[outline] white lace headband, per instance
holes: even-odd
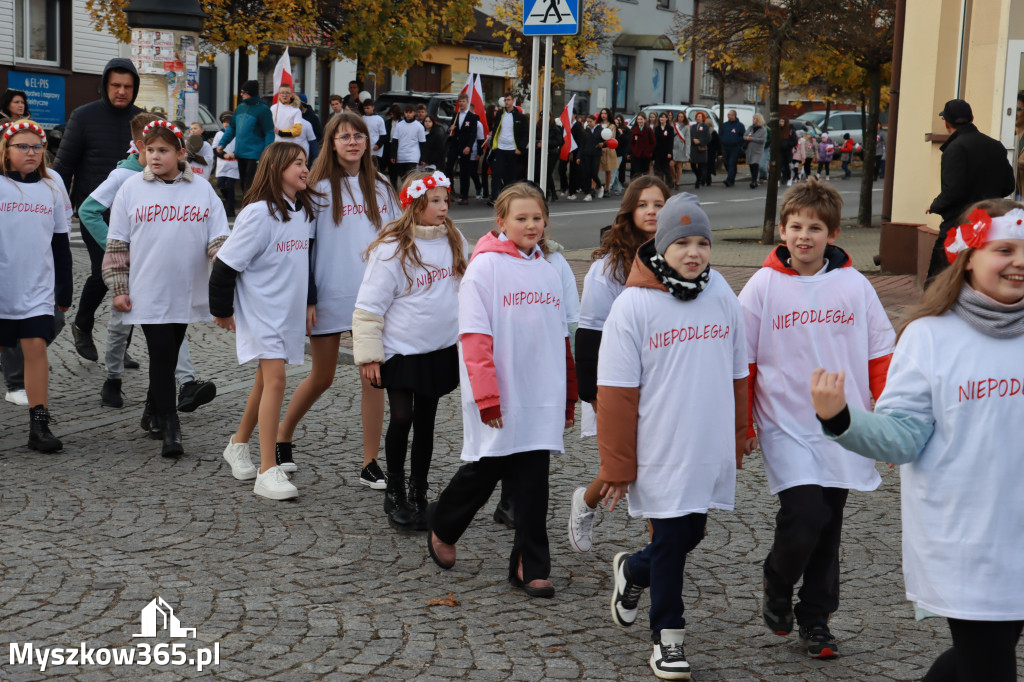
[[[45,133],[39,124],[27,119],[23,119],[6,125],[3,131],[3,140],[10,140],[16,134],[22,132],[30,132],[37,135],[45,142],[46,138]]]
[[[402,189],[399,196],[403,211],[417,198],[424,195],[429,190],[438,187],[451,188],[451,182],[447,176],[441,171],[435,171],[432,175],[428,177],[416,180],[409,185],[409,187]]]
[[[968,248],[979,248],[988,242],[1004,239],[1024,239],[1024,209],[1013,209],[1003,216],[992,217],[983,209],[977,208],[968,215],[968,222],[948,231],[944,245],[948,261],[952,263],[960,252]]]

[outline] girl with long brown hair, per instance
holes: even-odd
[[[654,176],[641,176],[630,182],[624,195],[620,209],[610,229],[603,235],[601,245],[592,255],[594,261],[584,280],[579,326],[576,336],[576,360],[580,399],[582,403],[581,432],[584,437],[596,435],[597,364],[603,326],[614,301],[624,289],[639,247],[654,237],[657,227],[657,215],[672,193],[666,184]],[[592,544],[592,528],[596,507],[601,498],[602,482],[596,478],[585,488],[579,487],[573,492],[569,524],[570,545],[579,552],[588,552]]]
[[[362,377],[375,387],[386,389],[391,415],[385,441],[388,475],[384,507],[390,526],[400,530],[425,530],[427,479],[432,456],[434,421],[439,400],[458,386],[458,286],[467,265],[467,241],[448,216],[451,182],[441,171],[419,172],[408,175],[400,196],[405,213],[387,226],[366,250],[367,264],[353,316],[353,355]],[[413,435],[408,497],[405,486],[405,461],[410,429]]]
[[[946,617],[954,645],[936,659],[924,680],[987,680],[1007,682],[1017,679],[1016,647],[1024,627],[1024,593],[1019,588],[1024,556],[1024,498],[1019,491],[1024,475],[1024,420],[1020,419],[1024,373],[1024,205],[1003,199],[981,201],[968,209],[963,224],[951,229],[944,245],[951,266],[938,275],[900,334],[890,365],[885,388],[871,413],[847,406],[844,374],[815,369],[810,386],[814,407],[826,433],[849,450],[878,461],[901,465],[903,569],[907,595],[918,617]]]
[[[387,222],[397,219],[399,212],[394,190],[385,177],[374,169],[367,127],[362,117],[347,111],[330,118],[324,133],[325,149],[318,157],[309,175],[309,185],[328,198],[318,204],[315,222],[316,239],[312,248],[312,286],[306,310],[312,360],[312,371],[296,388],[278,430],[277,462],[286,471],[295,471],[292,442],[299,421],[333,382],[338,360],[341,333],[351,330],[356,298],[365,266],[361,255]],[[383,392],[375,389],[363,378],[362,389],[363,463],[359,483],[382,491],[386,486],[386,478],[376,461],[380,443],[385,405]]]

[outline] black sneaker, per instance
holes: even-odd
[[[495,523],[505,525],[507,529],[514,530],[515,528],[514,513],[510,504],[502,504],[500,500],[496,507],[492,517]]]
[[[374,459],[366,466],[361,471],[359,480],[361,484],[369,487],[375,490],[384,490],[387,486],[387,477],[381,469],[376,459]]]
[[[120,378],[116,379],[107,378],[101,389],[101,405],[105,407],[123,408],[122,387],[122,382]]]
[[[138,361],[131,357],[127,350],[126,350],[124,354],[123,363],[125,369],[139,369],[140,365]]]
[[[77,324],[72,323],[71,327],[75,348],[79,355],[87,360],[94,361],[98,361],[98,352],[92,338],[92,332],[83,331]]]
[[[619,625],[625,627],[631,626],[636,620],[638,608],[638,601],[645,588],[636,585],[632,582],[627,565],[630,552],[620,552],[613,558],[613,581],[614,585],[611,606],[612,621]]]
[[[177,405],[177,411],[182,412],[191,412],[196,410],[200,406],[210,402],[216,397],[216,386],[212,381],[194,380],[182,384],[179,391],[179,397]]]
[[[685,629],[664,629],[660,631],[659,641],[655,643],[649,664],[658,679],[680,679],[687,680],[691,678],[690,666],[685,657],[683,642]]]
[[[297,466],[292,457],[293,447],[291,442],[277,442],[275,445],[275,455],[276,465],[283,471],[290,473],[297,471]]]
[[[807,652],[810,657],[820,659],[829,659],[836,658],[839,654],[837,642],[825,622],[817,621],[807,625],[800,624],[798,632],[800,639],[807,642]]]
[[[784,636],[792,632],[794,624],[794,616],[791,591],[783,591],[771,588],[768,583],[767,578],[763,577],[762,615],[768,628],[777,635]]]

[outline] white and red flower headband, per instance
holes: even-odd
[[[1004,239],[1024,239],[1024,209],[1013,209],[1003,216],[993,218],[983,209],[977,208],[968,215],[968,222],[948,232],[944,245],[948,261],[952,263],[960,252],[968,248],[980,248],[987,242]]]
[[[35,134],[41,138],[44,143],[46,142],[46,136],[41,126],[33,121],[26,119],[7,124],[3,131],[3,140],[10,140],[16,134],[22,132],[29,132]]]
[[[185,142],[184,137],[180,130],[171,122],[164,120],[156,120],[146,125],[143,130],[143,137],[155,128],[160,127],[165,128],[172,132],[179,142],[181,147],[185,148]]]
[[[401,190],[399,197],[401,205],[403,210],[407,208],[415,199],[421,197],[429,190],[438,187],[451,188],[451,182],[447,176],[442,172],[438,170],[428,177],[416,180],[407,187]]]

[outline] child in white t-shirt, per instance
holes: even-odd
[[[314,201],[306,183],[308,174],[305,151],[292,143],[274,142],[263,152],[246,205],[238,216],[231,233],[217,255],[210,278],[210,309],[218,326],[236,332],[236,346],[239,363],[258,361],[255,380],[238,429],[223,453],[236,480],[255,480],[254,493],[275,500],[295,498],[298,492],[283,469],[276,465],[275,446],[286,382],[285,364],[304,364],[307,327],[305,313],[309,275],[309,251],[314,222]],[[260,433],[261,465],[258,472],[250,460],[249,441],[258,422]]]
[[[552,597],[555,589],[549,579],[550,558],[546,528],[550,452],[564,452],[562,431],[573,425],[576,398],[575,377],[559,275],[537,246],[546,226],[543,195],[538,188],[522,183],[507,186],[496,202],[497,231],[486,233],[477,243],[459,290],[459,341],[464,439],[462,458],[465,462],[436,501],[427,506],[428,552],[437,565],[447,570],[455,564],[456,544],[480,508],[486,503],[500,479],[510,485],[515,517],[515,537],[507,568],[510,582],[531,596]]]
[[[830,659],[838,655],[837,641],[828,628],[828,621],[839,605],[839,552],[844,510],[849,490],[872,491],[882,482],[872,463],[825,439],[808,403],[806,387],[814,367],[827,366],[845,370],[850,381],[851,399],[866,410],[883,389],[894,340],[893,329],[871,283],[852,267],[851,257],[833,244],[839,234],[842,199],[832,186],[813,180],[787,191],[780,209],[780,232],[785,244],[775,248],[739,294],[746,320],[753,416],[759,427],[756,439],[751,418],[747,435],[751,447],[760,440],[770,492],[780,498],[773,546],[764,563],[763,617],[770,630],[782,636],[792,631],[795,617],[809,656]],[[803,578],[795,609],[792,603],[793,586]]]
[[[424,164],[426,139],[424,126],[415,118],[416,110],[413,105],[407,104],[404,109],[404,120],[399,121],[392,126],[391,137],[391,162],[395,167],[396,177],[401,181],[404,175]]]
[[[311,370],[294,391],[278,431],[277,462],[287,471],[296,471],[292,439],[298,423],[321,395],[332,385],[337,368],[341,333],[351,331],[355,302],[365,267],[363,253],[384,225],[397,219],[399,211],[394,191],[387,179],[375,169],[368,140],[368,130],[362,117],[347,111],[331,116],[325,128],[323,148],[310,172],[309,183],[320,196],[316,208],[316,240],[311,249],[312,284],[307,304],[307,322],[310,329]],[[385,394],[361,379],[361,402],[363,441],[363,457],[359,483],[376,490],[386,489],[386,478],[377,461],[385,409]]]
[[[227,218],[235,218],[235,184],[240,178],[238,162],[234,155],[235,147],[235,139],[232,139],[219,155],[216,165],[216,185],[224,200]],[[232,112],[226,111],[221,113],[221,122],[224,128],[215,134],[212,147],[219,148],[221,139],[225,134],[225,130],[230,124]]]
[[[65,312],[71,304],[72,262],[68,235],[71,219],[71,207],[61,179],[47,170],[45,158],[46,135],[40,125],[28,119],[21,119],[2,127],[0,182],[0,348],[20,347],[24,357],[25,379],[24,384],[30,412],[29,448],[46,453],[59,451],[64,444],[49,431],[47,344],[54,339],[54,307]]]
[[[724,278],[710,267],[711,226],[695,195],[683,193],[670,198],[658,215],[656,237],[640,246],[623,292],[615,299],[603,328],[597,376],[598,439],[601,461],[602,494],[610,512],[628,491],[630,516],[648,518],[652,529],[650,543],[639,553],[620,552],[613,560],[612,619],[618,626],[631,626],[636,619],[639,597],[648,586],[651,592],[650,625],[654,647],[649,663],[656,676],[666,679],[689,679],[690,668],[683,649],[685,621],[681,594],[686,556],[704,538],[708,509],[733,509],[736,471],[745,453],[746,379],[748,371],[742,312],[734,293]],[[681,409],[679,398],[681,389],[697,392]]]
[[[951,266],[936,278],[901,333],[892,358],[885,388],[872,413],[849,406],[848,373],[815,370],[811,378],[811,397],[825,433],[843,447],[878,461],[900,464],[903,565],[907,598],[914,603],[917,618],[937,615],[947,618],[954,645],[935,660],[925,680],[979,680],[1009,682],[1017,679],[1016,647],[1024,627],[1024,592],[1021,588],[1024,560],[1024,499],[1019,486],[1024,477],[1024,420],[1020,419],[1024,379],[1021,361],[1024,356],[1024,205],[1001,198],[979,202],[965,211],[966,224],[950,230],[945,245]]]
[[[384,441],[388,472],[384,508],[390,526],[399,530],[426,530],[425,512],[429,470],[432,456],[434,420],[440,398],[454,390],[459,382],[457,341],[459,281],[467,268],[467,241],[448,216],[451,182],[441,171],[411,173],[399,195],[405,212],[398,220],[388,225],[367,249],[367,264],[353,314],[353,356],[364,380],[386,390],[390,407],[390,421]],[[410,429],[413,433],[408,498],[405,487],[405,463]]]
[[[214,154],[212,146],[204,140],[203,135],[204,130],[202,124],[198,122],[190,123],[189,134],[186,141],[186,159],[190,165],[195,175],[210,181],[214,168]]]
[[[117,192],[111,207],[109,230],[102,268],[103,280],[114,295],[113,308],[123,313],[124,325],[140,324],[146,337],[150,360],[147,409],[150,414],[150,437],[163,439],[162,456],[179,456],[183,451],[175,397],[175,368],[188,323],[211,320],[208,301],[209,263],[227,237],[228,225],[221,202],[208,181],[198,181],[185,161],[184,137],[177,127],[163,120],[147,124],[143,134],[147,164],[143,172],[127,179]]]

